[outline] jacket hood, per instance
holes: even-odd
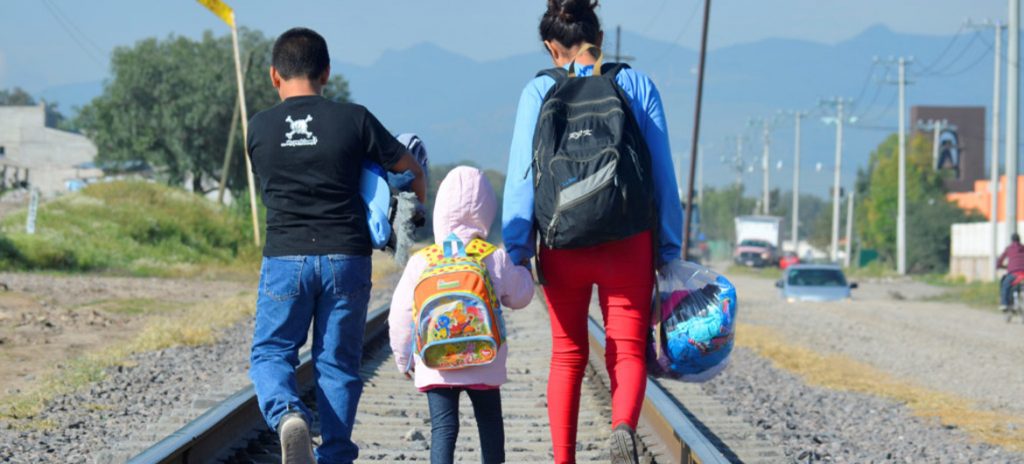
[[[450,171],[441,183],[436,194],[433,218],[434,242],[440,244],[452,232],[465,243],[474,238],[486,239],[496,215],[497,201],[494,190],[482,171],[473,167],[459,166]]]

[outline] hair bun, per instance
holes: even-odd
[[[593,14],[595,9],[598,5],[598,0],[549,0],[548,5],[548,14],[555,16],[561,21],[567,23],[572,23]]]

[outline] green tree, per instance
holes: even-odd
[[[701,226],[708,240],[719,240],[735,243],[735,217],[752,214],[757,200],[744,196],[744,189],[742,185],[734,184],[726,187],[716,188],[708,188],[704,190],[701,202]]]
[[[133,46],[115,48],[111,60],[111,78],[104,86],[103,94],[82,108],[76,123],[97,145],[99,162],[143,160],[155,167],[169,184],[180,184],[188,174],[192,176],[194,190],[201,192],[204,178],[219,178],[237,92],[230,36],[215,36],[208,30],[199,41],[174,35],[162,40],[152,38],[139,41]],[[250,116],[277,103],[280,99],[267,78],[273,41],[261,33],[243,28],[239,32],[245,75],[246,103]],[[227,185],[236,193],[246,188],[241,130],[236,132],[235,151]],[[346,102],[349,97],[347,83],[339,76],[333,76],[325,90],[325,97]]]
[[[909,272],[942,272],[948,267],[950,232],[950,224],[978,219],[977,215],[963,211],[945,198],[942,173],[932,168],[932,138],[925,136],[913,136],[908,143],[906,171],[907,219],[907,256]],[[858,173],[857,187],[859,202],[856,208],[857,234],[861,241],[862,246],[877,249],[881,260],[891,263],[895,261],[896,226],[898,182],[897,135],[891,135],[873,151],[867,169]]]
[[[35,99],[28,93],[20,87],[15,87],[11,89],[0,89],[0,106],[26,106],[35,105],[36,103]]]
[[[0,89],[0,106],[33,106],[38,104],[37,100],[30,94],[23,89],[17,86],[10,89]],[[67,119],[57,108],[57,102],[46,102],[45,123],[48,127],[53,127],[67,130],[74,131],[74,127],[67,123]]]

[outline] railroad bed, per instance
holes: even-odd
[[[729,416],[723,406],[701,392],[698,387],[673,381],[648,382],[648,394],[638,433],[641,440],[642,463],[685,462],[777,462],[784,459],[781,453],[757,438],[756,433],[737,418]],[[395,367],[379,312],[369,322],[362,374],[366,381],[353,438],[360,446],[360,461],[429,461],[430,424],[426,398]],[[525,309],[507,312],[506,321],[510,350],[508,365],[509,381],[501,388],[505,421],[507,463],[552,462],[546,404],[550,343],[549,319],[541,298],[536,299]],[[277,437],[249,412],[237,413],[249,400],[240,392],[225,402],[235,404],[207,414],[135,458],[135,462],[200,462],[204,453],[226,463],[280,462]],[[610,399],[603,359],[603,335],[598,324],[591,322],[591,361],[582,389],[577,458],[580,462],[607,462],[610,427]],[[463,394],[460,406],[460,430],[456,459],[465,462],[479,462],[478,437],[470,400]],[[218,439],[218,429],[238,429],[246,427],[248,431],[234,430]],[[308,385],[309,369],[300,374],[300,384]],[[315,420],[312,431],[317,435],[319,425]],[[312,393],[305,397],[312,407]],[[679,407],[684,400],[690,409]]]

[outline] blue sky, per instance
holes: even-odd
[[[477,60],[488,60],[541,49],[536,37],[536,22],[544,9],[545,1],[395,0],[296,1],[284,2],[265,0],[228,0],[237,12],[239,23],[273,35],[297,24],[315,28],[327,37],[335,60],[363,65],[372,63],[385,50],[402,49],[426,41]],[[113,0],[74,1],[70,0],[5,0],[0,15],[0,88],[21,86],[34,93],[53,86],[100,80],[107,74],[106,57],[114,47],[129,44],[146,37],[174,34],[197,36],[205,29],[224,30],[225,26],[193,0],[165,0],[159,1]],[[1006,18],[1006,0],[718,0],[712,8],[711,47],[717,47],[775,37],[797,38],[830,44],[853,36],[869,26],[881,23],[896,31],[923,34],[948,35],[956,31],[965,18]],[[603,0],[600,12],[607,31],[620,23],[624,29],[657,39],[696,47],[699,25],[698,0]]]

